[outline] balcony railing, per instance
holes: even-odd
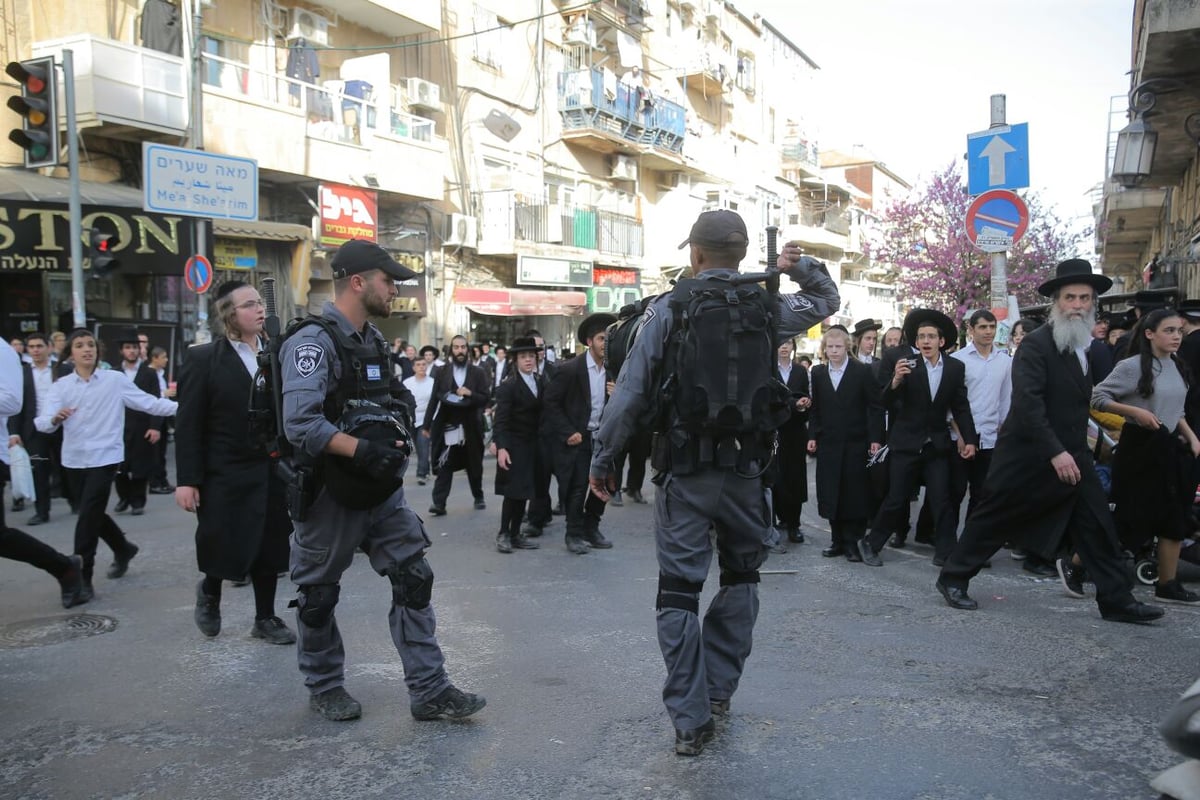
[[[683,107],[640,86],[627,84],[616,79],[614,75],[598,69],[583,69],[563,72],[558,75],[559,108],[565,131],[590,129],[624,139],[632,143],[661,149],[678,154],[683,149],[686,113]]]
[[[796,161],[813,166],[819,166],[819,150],[817,144],[804,139],[786,139],[782,149],[782,154],[785,160]]]
[[[532,202],[517,197],[515,192],[503,190],[475,194],[476,206],[482,209],[481,230],[484,238],[554,244],[596,251],[603,254],[639,258],[644,254],[644,227],[636,218],[588,206]]]

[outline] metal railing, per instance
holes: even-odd
[[[597,251],[606,254],[640,258],[644,253],[644,229],[642,223],[633,217],[589,206],[532,201],[519,197],[511,190],[475,193],[476,208],[481,209],[480,231],[486,236],[567,246]]]

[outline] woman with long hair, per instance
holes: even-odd
[[[176,418],[177,505],[197,515],[196,548],[198,567],[204,576],[196,589],[195,623],[203,634],[214,638],[221,630],[220,600],[223,580],[238,582],[249,576],[255,594],[255,619],[250,635],[273,644],[293,644],[295,636],[275,613],[277,576],[288,569],[289,542],[292,526],[286,508],[286,488],[274,471],[269,455],[250,429],[248,409],[259,352],[265,348],[265,308],[257,289],[239,281],[228,281],[217,290],[214,311],[223,324],[225,334],[209,344],[191,347],[178,377],[179,408]]]
[[[1200,455],[1200,441],[1185,420],[1185,405],[1190,379],[1187,367],[1176,355],[1183,338],[1184,319],[1172,309],[1158,309],[1143,316],[1130,339],[1130,356],[1117,363],[1108,377],[1093,389],[1092,408],[1126,417],[1114,459],[1112,499],[1116,506],[1116,521],[1123,544],[1136,552],[1152,536],[1158,536],[1158,579],[1154,595],[1160,600],[1184,603],[1200,603],[1200,595],[1183,587],[1176,577],[1182,540],[1189,534],[1190,509],[1195,496],[1194,459]]]
[[[1009,341],[1009,352],[1010,356],[1015,357],[1019,345],[1023,337],[1039,326],[1038,322],[1032,319],[1026,318],[1020,318],[1012,326],[1010,330]]]

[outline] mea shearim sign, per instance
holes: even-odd
[[[217,219],[252,221],[258,219],[258,169],[256,160],[158,144],[143,143],[144,209],[148,211]]]

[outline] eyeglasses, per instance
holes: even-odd
[[[255,299],[244,302],[234,308],[241,310],[246,310],[257,307],[258,308],[265,308],[265,304],[263,300],[259,299]]]

